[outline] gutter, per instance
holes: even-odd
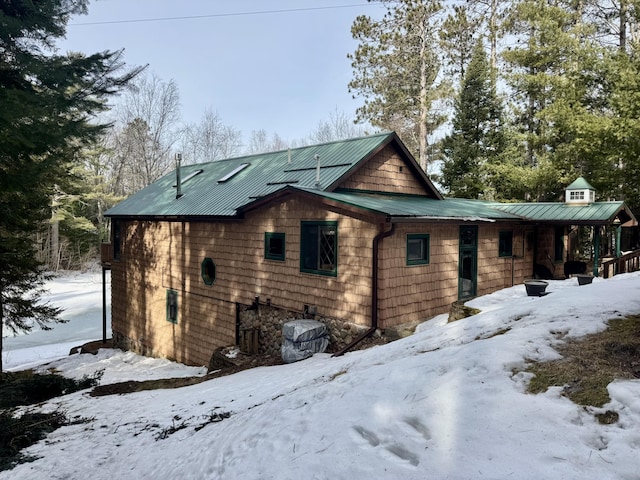
[[[371,279],[372,287],[371,300],[372,298],[371,315],[371,327],[359,337],[339,351],[333,354],[332,357],[342,356],[345,353],[353,348],[362,341],[374,333],[378,328],[378,270],[379,248],[381,240],[394,234],[395,232],[395,223],[391,223],[391,229],[387,231],[382,231],[374,237],[372,246],[373,251],[372,256],[372,274]]]

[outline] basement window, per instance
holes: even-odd
[[[166,320],[174,324],[178,324],[178,292],[171,289],[167,289],[166,294]]]
[[[269,232],[265,232],[264,243],[264,248],[265,250],[264,255],[265,259],[280,261],[285,261],[285,233]]]
[[[407,234],[406,249],[406,265],[408,266],[429,264],[429,234]]]
[[[216,266],[214,262],[211,258],[207,257],[202,261],[201,266],[201,275],[203,280],[206,285],[211,285],[215,282],[216,276]]]
[[[307,273],[317,274],[331,276],[337,276],[337,254],[338,250],[337,235],[337,222],[333,221],[303,221],[301,224],[301,238],[300,271]]]
[[[509,257],[513,256],[513,231],[500,231],[499,234],[499,257]]]

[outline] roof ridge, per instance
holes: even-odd
[[[217,163],[226,162],[245,160],[258,157],[276,155],[284,153],[299,151],[307,149],[340,143],[349,143],[377,137],[384,137],[394,134],[390,130],[369,135],[364,135],[357,137],[335,140],[296,147],[272,151],[258,153],[248,154],[205,162],[184,165],[182,166],[205,165],[209,165]]]

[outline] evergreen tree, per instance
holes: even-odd
[[[515,93],[513,107],[518,125],[526,146],[525,160],[531,169],[529,192],[533,200],[555,200],[561,197],[563,189],[573,174],[568,167],[570,160],[562,155],[562,150],[575,141],[579,141],[580,133],[569,127],[574,117],[594,107],[600,93],[591,76],[598,53],[593,46],[592,26],[583,22],[581,8],[573,2],[549,2],[545,0],[521,0],[514,5],[506,22],[510,34],[518,38],[514,47],[505,51],[503,55],[511,70],[507,78]]]
[[[491,80],[491,72],[482,41],[477,41],[472,57],[462,81],[460,92],[454,106],[453,132],[442,141],[442,150],[444,158],[442,172],[442,184],[449,189],[450,195],[462,198],[478,198],[487,195],[489,186],[486,171],[487,164],[496,161],[503,149],[501,107]]]
[[[442,6],[438,0],[402,0],[398,1],[376,0],[384,4],[388,10],[381,20],[375,20],[367,16],[358,16],[352,27],[352,36],[359,43],[355,52],[348,57],[352,60],[354,77],[349,84],[349,91],[364,98],[364,105],[356,110],[357,121],[367,121],[375,127],[396,131],[414,154],[416,154],[422,167],[426,170],[429,162],[429,150],[428,137],[447,119],[443,111],[438,111],[438,103],[448,95],[448,83],[440,81],[440,63],[438,47],[439,28]]]
[[[457,78],[463,79],[468,64],[471,59],[478,32],[479,23],[477,19],[469,16],[467,5],[453,5],[453,13],[449,14],[443,23],[440,33],[441,43],[450,68],[450,72]]]
[[[47,278],[34,254],[32,236],[51,215],[51,199],[56,187],[64,185],[82,147],[91,142],[106,127],[89,123],[95,115],[106,108],[106,97],[122,88],[138,73],[139,69],[122,74],[122,52],[103,52],[88,56],[77,54],[58,55],[52,52],[55,40],[64,36],[67,23],[72,15],[86,13],[87,0],[14,0],[0,3],[0,151],[0,339],[4,325],[14,331],[31,329],[35,323],[46,329],[47,322],[59,320],[59,309],[41,301],[43,281]],[[0,342],[0,371],[2,366]]]

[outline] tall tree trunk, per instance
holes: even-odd
[[[3,371],[3,338],[4,320],[2,295],[0,292],[0,373],[4,372]]]
[[[427,124],[428,120],[428,113],[426,81],[423,66],[423,73],[421,76],[420,110],[419,137],[419,164],[425,172],[427,172],[429,160],[427,152],[428,144],[427,137],[429,133]]]
[[[430,108],[430,103],[428,100],[427,78],[428,74],[428,67],[426,59],[427,50],[426,43],[426,33],[422,32],[422,40],[420,48],[420,57],[421,61],[420,68],[420,109],[419,132],[419,164],[426,173],[429,161],[427,152],[428,144],[427,137],[429,133],[428,128],[428,115]]]
[[[628,8],[627,0],[621,0],[620,3],[619,26],[619,48],[622,53],[626,51],[627,24]]]
[[[52,213],[51,226],[51,239],[50,256],[49,267],[55,271],[59,271],[60,257],[59,228],[59,221],[56,214],[55,209]]]
[[[491,0],[491,5],[489,25],[490,45],[490,65],[492,73],[495,77],[497,70],[497,27],[498,5],[498,0]]]

